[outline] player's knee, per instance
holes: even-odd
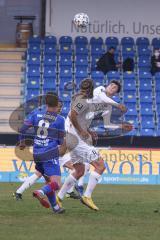
[[[101,159],[97,162],[96,167],[96,169],[99,174],[102,174],[104,172],[105,168],[104,162],[103,159]]]
[[[54,191],[55,191],[59,190],[60,186],[59,185],[56,181],[51,181],[50,184],[51,189]]]
[[[76,178],[78,179],[82,176],[84,175],[84,169],[85,171],[84,166],[79,166],[75,168],[76,174]]]

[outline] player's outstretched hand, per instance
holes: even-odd
[[[129,123],[122,123],[122,130],[123,130],[128,132],[133,130],[133,125]]]
[[[121,104],[119,104],[118,106],[118,110],[119,109],[124,113],[128,112],[127,111],[127,109],[125,105]]]

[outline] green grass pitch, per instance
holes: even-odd
[[[24,194],[24,200],[16,202],[11,195],[19,184],[0,183],[0,240],[36,240],[90,240],[160,240],[160,186],[129,186],[107,185],[98,185],[93,195],[93,199],[101,211],[95,212],[82,205],[78,200],[65,199],[63,206],[66,208],[66,213],[62,215],[58,215],[52,214],[51,210],[46,209],[41,207],[38,201],[32,198],[32,191],[41,186],[38,184],[36,185]]]

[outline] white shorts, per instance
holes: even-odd
[[[88,144],[84,141],[81,139],[73,125],[70,120],[68,116],[65,122],[66,136],[66,140],[67,146],[71,149],[72,149],[70,153],[72,163],[82,163],[86,162],[90,163],[99,159],[100,155],[99,156],[99,151],[92,145]]]
[[[59,157],[59,162],[60,166],[64,166],[66,162],[67,163],[69,161],[71,161],[71,157],[70,153],[66,153],[63,157]]]

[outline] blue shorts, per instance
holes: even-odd
[[[36,162],[35,161],[36,166],[35,164],[35,169],[41,173],[41,174],[49,177],[52,176],[61,176],[61,172],[59,164],[56,164],[54,160],[48,160],[50,161]]]

